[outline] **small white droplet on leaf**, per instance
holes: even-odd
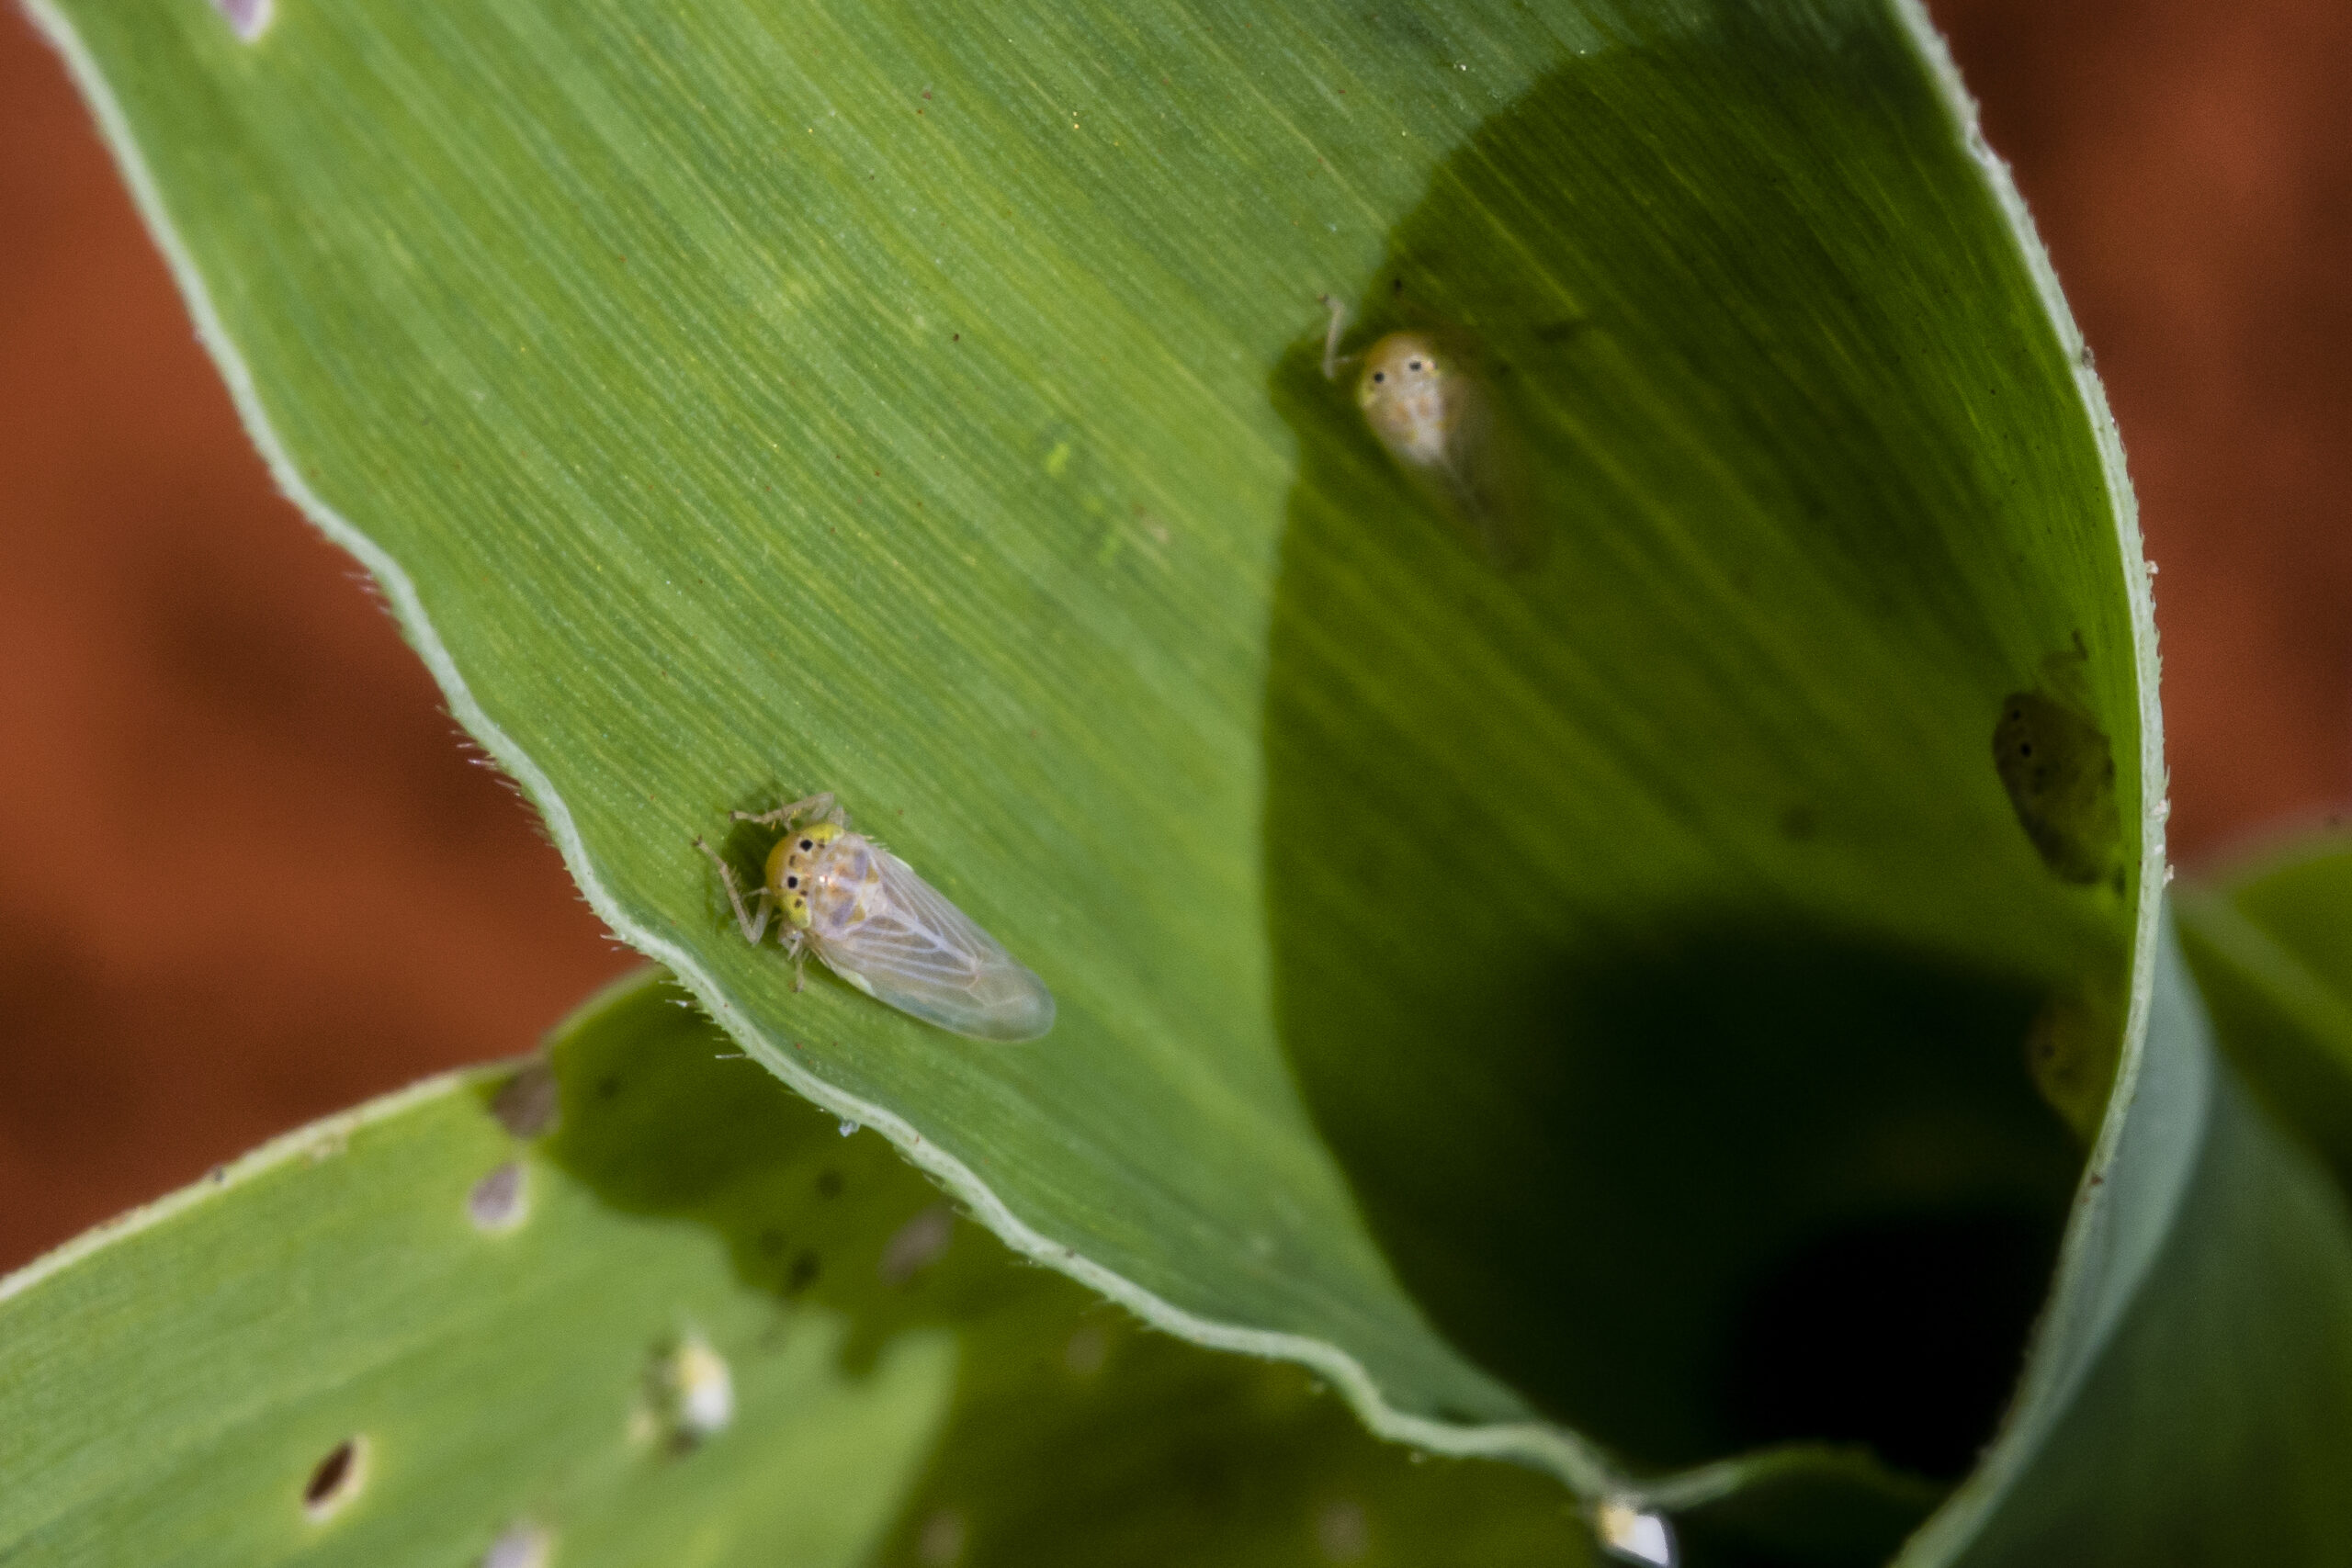
[[[1675,1568],[1678,1557],[1671,1531],[1662,1515],[1643,1510],[1622,1499],[1600,1503],[1594,1515],[1595,1533],[1603,1548],[1622,1560],[1651,1565],[1655,1568]]]
[[[658,1366],[655,1392],[673,1437],[681,1447],[690,1447],[724,1430],[731,1422],[736,1405],[729,1364],[700,1335],[691,1333],[681,1339]]]

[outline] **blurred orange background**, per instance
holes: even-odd
[[[14,11],[0,17],[0,1269],[290,1127],[442,1068],[522,1051],[595,984],[626,967],[518,799],[469,757],[434,686],[356,570],[274,492],[60,63]],[[2339,811],[2352,786],[2352,6],[2330,0],[1942,0],[1932,6],[2032,208],[2106,379],[2130,454],[2158,585],[2178,852],[2194,865],[2258,829]]]

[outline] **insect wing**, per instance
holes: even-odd
[[[819,956],[830,966],[884,1003],[959,1034],[987,1040],[1021,1041],[1043,1035],[1053,1024],[1057,1004],[1040,979],[1008,953],[1004,947],[897,857],[876,844],[873,850],[884,896],[863,921],[816,946]]]
[[[1415,473],[1446,518],[1492,565],[1506,570],[1526,570],[1538,564],[1543,554],[1544,536],[1532,503],[1524,460],[1487,388],[1467,381],[1453,389],[1456,405],[1441,458]]]

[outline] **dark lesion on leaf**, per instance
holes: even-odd
[[[549,1065],[542,1058],[521,1068],[498,1089],[491,1103],[491,1111],[512,1136],[525,1139],[538,1138],[555,1129],[560,1110],[560,1087]]]
[[[2066,882],[2086,886],[2100,882],[2113,868],[2121,833],[2116,797],[2116,766],[2110,741],[2087,711],[2072,702],[2037,691],[2018,691],[2004,698],[1992,738],[1994,763],[2021,828],[2052,872]]]

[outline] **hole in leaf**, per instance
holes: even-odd
[[[516,1228],[526,1215],[528,1209],[525,1170],[518,1161],[506,1160],[474,1183],[467,1199],[468,1215],[477,1229],[486,1234],[502,1234]]]
[[[355,1435],[335,1445],[314,1467],[304,1486],[300,1499],[306,1516],[314,1522],[325,1521],[358,1494],[365,1481],[368,1443],[364,1435]]]
[[[519,1522],[511,1526],[492,1541],[481,1561],[481,1568],[547,1568],[553,1556],[553,1536],[548,1529],[526,1522]]]
[[[520,1069],[501,1087],[491,1104],[492,1113],[514,1137],[534,1139],[553,1131],[559,1122],[560,1104],[560,1085],[550,1066],[541,1061]]]

